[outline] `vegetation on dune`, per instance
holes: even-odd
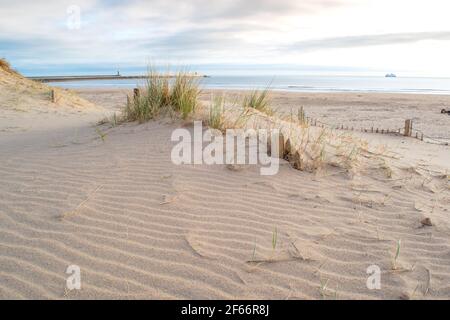
[[[338,167],[349,171],[355,169],[359,166],[360,156],[366,146],[360,141],[344,134],[340,135],[332,130],[323,128],[311,128],[306,119],[305,111],[302,107],[295,116],[293,111],[288,120],[276,116],[270,104],[270,89],[255,90],[243,96],[240,100],[233,103],[227,103],[225,96],[213,97],[207,109],[198,108],[201,90],[198,78],[187,72],[178,72],[174,77],[151,70],[146,84],[134,98],[130,97],[120,121],[132,121],[145,122],[164,115],[177,116],[183,119],[194,118],[204,120],[210,128],[217,129],[224,132],[228,129],[252,129],[265,128],[271,130],[278,128],[283,131],[283,153],[280,157],[285,158],[298,170],[315,172],[326,166]],[[193,117],[197,109],[205,111],[197,114]],[[117,118],[113,121],[117,125]]]
[[[145,122],[155,118],[162,113],[175,112],[179,114],[183,119],[187,119],[190,115],[194,113],[197,107],[200,93],[200,84],[198,78],[185,71],[178,72],[173,79],[167,74],[163,74],[150,69],[146,83],[140,95],[129,100],[124,111],[124,117],[126,121],[134,121]]]
[[[212,104],[210,108],[209,113],[208,125],[209,127],[214,129],[223,130],[224,128],[225,121],[224,116],[225,100],[223,96],[219,96],[221,97],[214,97]]]
[[[194,113],[198,105],[198,100],[200,93],[200,89],[199,82],[198,78],[192,76],[186,72],[179,72],[176,76],[173,86],[171,90],[170,100],[171,104],[175,111],[179,112],[184,120],[191,114]]]
[[[246,109],[252,108],[269,115],[273,115],[273,111],[271,107],[270,106],[270,102],[269,95],[270,91],[268,88],[264,90],[255,90],[250,93],[250,94],[245,96],[243,100],[243,108]]]
[[[186,71],[180,71],[173,78],[167,73],[162,73],[150,68],[148,74],[148,78],[142,90],[140,95],[129,100],[124,111],[124,121],[133,121],[146,122],[162,114],[171,113],[176,113],[183,119],[187,119],[190,115],[194,114],[199,105],[199,99],[201,91],[199,78]],[[264,90],[255,90],[243,97],[241,104],[244,110],[249,110],[253,109],[272,116],[274,112],[270,106],[269,95],[270,91],[268,88]],[[223,125],[223,120],[224,98],[220,101],[216,100],[212,102],[210,117],[212,127],[216,128]]]
[[[13,74],[17,74],[18,76],[18,72],[13,69],[12,68],[8,61],[7,62],[4,58],[0,58],[0,69],[4,70],[5,72]]]

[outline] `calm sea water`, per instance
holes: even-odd
[[[214,76],[200,79],[203,88],[208,89],[259,89],[269,87],[274,90],[300,92],[380,92],[403,93],[440,94],[450,94],[450,78],[404,78],[400,77],[396,78],[352,76],[253,76]],[[57,82],[49,84],[56,86],[67,88],[132,88],[143,84],[143,80],[94,80],[90,81]]]

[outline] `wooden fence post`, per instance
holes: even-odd
[[[52,103],[56,103],[57,99],[56,92],[53,88],[51,91],[51,99]]]
[[[304,108],[302,105],[298,112],[298,119],[301,124],[305,124],[305,115]]]
[[[302,170],[303,169],[302,167],[302,163],[300,154],[297,150],[297,152],[295,152],[293,159],[293,167],[298,170]]]
[[[283,157],[285,159],[289,161],[289,159],[293,150],[292,148],[292,144],[290,139],[288,138],[285,144],[284,152]]]
[[[279,151],[278,158],[283,159],[285,154],[285,139],[283,134],[281,133],[279,133],[279,145],[278,147]]]
[[[134,91],[134,99],[136,100],[140,98],[140,90],[139,88],[135,88]]]
[[[412,134],[412,120],[409,119],[405,121],[405,131],[404,136],[410,137]]]

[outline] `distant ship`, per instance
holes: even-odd
[[[395,74],[391,73],[390,74],[386,74],[386,76],[384,77],[389,78],[396,78],[397,76]]]

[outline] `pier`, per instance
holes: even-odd
[[[27,77],[28,79],[36,81],[45,83],[50,82],[61,82],[78,81],[101,80],[118,80],[141,79],[147,79],[149,75],[136,75],[132,76],[112,75],[82,75],[80,76],[45,76]],[[192,77],[206,78],[206,75],[201,75],[193,74]],[[160,77],[174,78],[177,76],[175,75],[164,75]]]

